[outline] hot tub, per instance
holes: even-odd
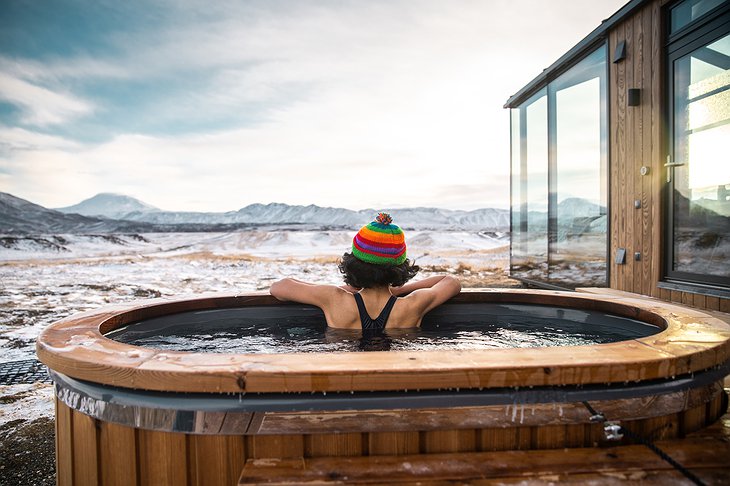
[[[462,313],[476,304],[545,305],[564,309],[608,313],[621,322],[632,319],[657,332],[606,344],[538,348],[418,350],[319,353],[200,353],[154,349],[122,343],[104,336],[131,324],[156,321],[170,323],[180,316],[216,310],[235,313],[244,308],[296,309],[266,295],[208,296],[174,301],[159,299],[87,312],[53,324],[38,337],[37,354],[50,369],[56,386],[58,484],[145,484],[150,483],[235,484],[247,459],[284,459],[329,456],[393,455],[595,446],[604,439],[604,428],[591,417],[597,411],[637,433],[652,439],[681,436],[715,421],[728,405],[721,383],[730,368],[730,326],[706,313],[650,299],[535,290],[464,291],[437,312]]]

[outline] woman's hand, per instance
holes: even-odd
[[[395,287],[391,288],[392,294],[396,296],[402,296],[419,289],[431,288],[445,279],[450,281],[455,281],[458,285],[458,281],[453,277],[446,275],[437,275],[420,280],[408,283],[400,287]],[[452,287],[454,286],[452,282]],[[459,289],[460,291],[460,284]]]

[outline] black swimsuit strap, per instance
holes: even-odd
[[[391,311],[397,299],[397,296],[391,296],[381,312],[376,319],[372,319],[368,313],[361,295],[355,292],[354,296],[357,304],[358,310],[360,316],[361,324],[363,330],[381,330],[385,328]]]

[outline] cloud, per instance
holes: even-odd
[[[197,2],[171,2],[155,28],[116,29],[103,35],[108,51],[38,60],[0,58],[0,96],[22,109],[23,122],[50,131],[64,123],[65,133],[82,133],[81,120],[106,130],[101,143],[83,143],[31,130],[11,132],[1,164],[13,174],[8,183],[46,205],[64,206],[101,191],[128,193],[161,208],[200,210],[233,210],[249,203],[276,201],[361,208],[391,205],[435,205],[466,208],[507,204],[509,160],[509,117],[503,101],[589,32],[593,23],[576,34],[560,18],[575,2],[471,1],[372,1],[362,2],[253,1],[216,3],[203,7]],[[599,21],[595,13],[581,10],[571,22]],[[519,25],[504,18],[520,18]]]
[[[61,137],[35,132],[17,127],[6,127],[0,126],[0,153],[4,153],[9,154],[13,152],[55,149],[73,151],[82,148],[80,144],[71,140]]]
[[[0,71],[0,99],[4,100],[19,107],[23,112],[20,123],[38,126],[45,126],[63,123],[88,114],[93,111],[93,106],[88,102],[71,94],[58,92],[31,83]]]

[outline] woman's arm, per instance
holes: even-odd
[[[451,279],[456,280],[452,277],[445,275],[438,275],[423,279],[418,281],[410,282],[400,287],[395,287],[391,288],[392,295],[402,296],[419,289],[430,288],[437,284],[447,277]]]
[[[461,289],[461,284],[457,278],[447,275],[445,276],[436,277],[437,280],[429,287],[421,287],[412,291],[406,298],[413,301],[420,310],[422,315],[442,304],[459,293]],[[415,285],[420,282],[414,282]]]
[[[282,301],[292,301],[314,305],[322,307],[335,291],[340,291],[337,287],[330,285],[322,285],[309,283],[290,278],[286,278],[275,282],[271,285],[270,290],[271,295]]]

